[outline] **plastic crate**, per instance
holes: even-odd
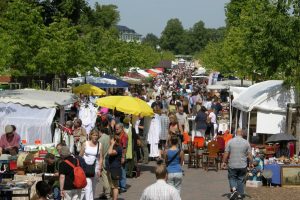
[[[248,180],[246,183],[246,187],[250,187],[254,188],[261,187],[263,185],[262,182],[263,181],[252,181]]]

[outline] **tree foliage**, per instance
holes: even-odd
[[[185,30],[182,25],[181,21],[178,19],[170,19],[162,33],[160,40],[160,45],[163,50],[171,51],[175,54],[182,54],[193,55],[198,54],[203,51],[205,47],[209,41],[218,41],[223,39],[225,29],[223,28],[214,29],[210,28],[206,28],[203,21],[199,21],[194,24],[192,28]]]
[[[176,19],[171,19],[168,21],[166,26],[162,33],[160,40],[160,44],[163,49],[172,51],[177,54],[181,53],[181,46],[183,43],[182,44],[184,33],[185,33],[182,24],[179,19],[175,18]]]
[[[299,64],[300,58],[300,20],[299,16],[300,0],[246,0],[232,0],[226,7],[227,25],[224,39],[216,43],[212,43],[207,46],[204,52],[200,55],[205,65],[217,70],[233,73],[241,78],[247,77],[256,80],[281,79],[285,80],[288,84],[297,86],[298,90],[300,89],[300,68]]]
[[[143,39],[142,43],[150,46],[157,49],[159,44],[159,38],[155,35],[151,33],[149,33],[149,35],[148,33],[144,39]]]
[[[128,68],[135,66],[142,67],[150,67],[157,64],[160,59],[160,54],[155,48],[145,44],[122,42],[119,38],[116,26],[120,18],[116,5],[101,5],[97,3],[93,8],[88,6],[87,0],[12,0],[10,1],[0,1],[0,55],[0,67],[1,73],[11,74],[15,76],[22,75],[42,75],[51,74],[72,76],[79,72],[82,74],[87,71],[93,71],[95,67],[110,72],[112,72],[115,67],[119,73],[127,72]]]

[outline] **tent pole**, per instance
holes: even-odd
[[[235,129],[235,133],[237,129],[238,117],[238,109],[236,109],[236,116]]]
[[[250,138],[249,140],[250,134],[250,123],[251,111],[249,111],[248,118],[248,122],[247,135],[247,140],[249,143]]]
[[[232,111],[231,98],[231,93],[229,96],[229,106],[230,108],[229,113],[230,117],[229,124],[229,130],[231,133],[232,125]]]

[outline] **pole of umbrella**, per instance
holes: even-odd
[[[230,91],[229,100],[229,118],[230,116],[229,121],[229,130],[231,133],[232,123],[232,108],[231,97],[231,93]]]
[[[247,135],[247,140],[249,143],[250,139],[250,123],[251,111],[249,111],[248,118],[248,122]]]
[[[236,109],[236,115],[235,128],[235,133],[237,129],[238,117],[238,109]]]

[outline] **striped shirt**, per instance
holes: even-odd
[[[229,168],[234,169],[246,168],[247,166],[247,161],[248,153],[251,153],[251,147],[248,141],[244,139],[240,136],[236,136],[236,137],[230,140],[227,144],[225,150],[226,153],[227,151],[230,155],[229,160]]]
[[[153,184],[147,187],[144,191],[140,199],[141,200],[181,200],[181,198],[177,190],[172,186],[166,183],[166,181],[162,179],[159,179]]]
[[[160,118],[161,120],[161,133],[159,139],[162,140],[167,140],[169,133],[169,126],[170,122],[169,118],[166,114],[162,114]]]

